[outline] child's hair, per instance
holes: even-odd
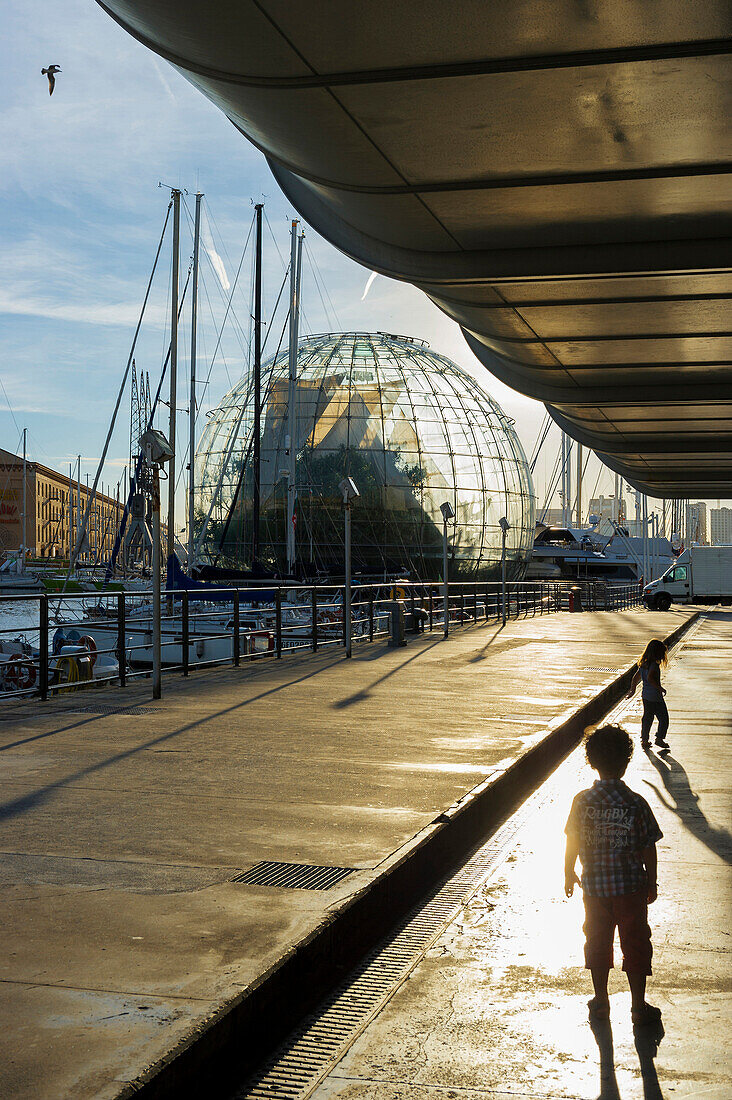
[[[654,663],[666,666],[668,660],[667,645],[661,639],[653,639],[647,645],[638,663],[639,668],[647,667]]]
[[[620,779],[625,772],[633,752],[633,743],[631,737],[621,726],[607,725],[594,730],[587,738],[585,744],[586,757],[591,767],[599,772],[613,775]]]

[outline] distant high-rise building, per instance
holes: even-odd
[[[707,510],[705,502],[697,502],[689,504],[690,536],[692,542],[707,544]]]
[[[732,508],[724,507],[714,509],[710,509],[710,540],[713,545],[727,545],[732,544]]]

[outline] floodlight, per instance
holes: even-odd
[[[162,466],[173,458],[173,451],[168,441],[162,432],[154,429],[148,429],[140,438],[140,446],[145,456],[146,463],[150,466]]]
[[[499,524],[503,533],[505,534],[512,528],[508,521],[506,517],[501,517],[499,520]]]
[[[359,491],[354,481],[351,477],[346,477],[340,482],[338,486],[343,498],[344,503],[349,503],[360,496]]]
[[[455,513],[450,503],[447,501],[440,505],[440,510],[442,514],[444,522],[447,522],[455,517]]]

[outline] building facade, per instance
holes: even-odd
[[[713,545],[728,545],[732,544],[732,508],[724,507],[714,509],[710,509],[710,540]]]
[[[27,461],[25,473],[26,527],[26,554],[40,558],[68,558],[87,507],[88,499],[92,496],[87,533],[78,561],[89,563],[105,561],[111,552],[117,532],[122,511],[122,502],[99,492],[92,495],[86,485],[79,485],[68,477],[39,463]],[[19,550],[23,541],[23,504],[24,488],[23,461],[21,457],[0,448],[0,553]]]

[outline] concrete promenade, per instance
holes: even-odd
[[[121,690],[77,693],[57,702],[16,705],[0,712],[0,890],[4,947],[0,967],[0,1097],[54,1100],[116,1097],[177,1045],[191,1041],[313,932],[333,919],[350,896],[367,889],[450,806],[522,755],[633,662],[651,636],[666,636],[690,618],[692,611],[636,611],[551,616],[457,631],[446,644],[435,634],[413,640],[407,649],[389,650],[382,644],[358,647],[349,663],[336,651],[165,680],[163,703],[151,704],[149,681]],[[231,881],[262,859],[353,868],[357,871],[329,891],[283,890]]]
[[[316,1100],[703,1100],[728,1100],[732,1093],[732,1059],[728,1040],[732,1023],[732,869],[730,774],[732,762],[732,611],[705,615],[681,641],[664,679],[671,718],[668,754],[642,753],[637,742],[626,781],[648,799],[665,835],[659,844],[659,898],[648,910],[656,951],[646,997],[662,1011],[662,1027],[632,1029],[627,981],[618,968],[611,975],[611,1020],[589,1026],[586,1003],[592,992],[588,973],[582,969],[582,904],[579,892],[568,902],[563,895],[563,830],[572,797],[595,777],[577,748],[531,801],[536,803],[512,844],[508,858],[460,913],[312,1097]],[[619,706],[612,716],[634,733],[639,732],[640,707],[636,701]]]

